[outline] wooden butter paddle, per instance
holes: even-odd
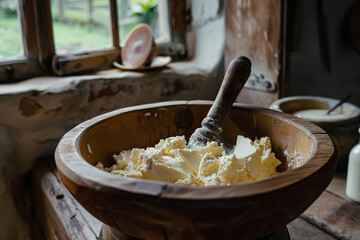
[[[224,123],[231,108],[236,98],[245,84],[250,74],[251,70],[251,62],[248,58],[244,56],[240,56],[231,61],[225,74],[222,84],[214,102],[209,111],[206,117],[202,120],[201,127],[196,129],[189,139],[188,148],[194,148],[204,146],[206,145],[208,141],[216,141],[220,144],[220,140],[219,136],[222,132]]]

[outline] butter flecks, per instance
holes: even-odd
[[[109,172],[123,176],[150,179],[188,185],[204,186],[225,185],[255,180],[271,176],[276,174],[276,167],[281,163],[271,151],[271,145],[269,137],[264,137],[259,140],[252,141],[251,139],[241,136],[237,136],[237,141],[232,154],[226,154],[223,147],[216,142],[208,142],[206,146],[194,149],[190,149],[186,148],[186,141],[184,136],[176,136],[163,139],[154,147],[149,147],[145,149],[140,149],[136,148],[131,150],[123,151],[118,155],[114,155],[116,164],[109,168],[104,168],[100,162],[96,166]]]
[[[178,179],[187,178],[188,174],[185,172],[191,169],[184,161],[176,157],[178,149],[186,148],[186,142],[184,137],[172,137],[161,141],[154,147],[150,147],[146,149],[141,149],[135,148],[131,150],[123,151],[118,155],[113,155],[116,163],[113,167],[107,170],[112,172],[111,173],[123,176],[140,178],[170,182],[174,182]]]

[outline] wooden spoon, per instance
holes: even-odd
[[[251,70],[251,62],[248,58],[244,56],[240,56],[230,62],[219,91],[215,100],[207,115],[203,120],[201,124],[202,127],[196,129],[189,139],[188,148],[194,148],[206,145],[208,141],[216,141],[220,143],[219,135],[221,134],[225,120],[236,98],[245,84],[250,74]]]

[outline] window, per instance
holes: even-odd
[[[35,21],[34,10],[34,5],[29,1],[5,0],[0,0],[0,33],[0,45],[6,46],[10,46],[10,48],[6,47],[0,49],[0,82],[13,81],[19,79],[23,79],[27,77],[35,76],[40,74],[42,70],[38,62],[38,56],[36,42],[36,35],[28,33],[34,33],[33,25]]]
[[[7,82],[16,81],[35,76],[50,74],[69,75],[91,70],[112,67],[112,62],[119,59],[122,44],[133,27],[140,23],[147,23],[152,29],[158,48],[159,55],[170,55],[176,59],[186,57],[185,32],[186,11],[185,1],[179,0],[0,0],[0,82]]]
[[[0,51],[0,60],[3,59],[10,58],[8,59],[19,57],[23,57],[23,48],[21,36],[20,31],[20,23],[18,11],[18,6],[16,2],[8,0],[0,1],[0,34],[1,38]]]
[[[64,54],[75,53],[100,49],[106,49],[112,47],[111,21],[110,14],[110,6],[108,0],[96,0],[90,1],[86,0],[82,1],[60,0],[51,0],[51,10],[55,50],[57,54]]]
[[[141,0],[121,0],[120,5],[118,9],[119,14],[120,34],[121,43],[123,43],[126,37],[131,30],[136,24],[141,23],[146,23],[151,27],[154,37],[158,43],[162,43],[169,42],[170,38],[169,31],[169,25],[168,6],[167,1],[163,0],[150,0],[145,2]]]

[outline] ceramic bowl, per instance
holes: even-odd
[[[360,121],[360,109],[356,106],[350,103],[345,103],[337,109],[339,115],[333,116],[324,115],[323,117],[315,116],[302,116],[303,119],[316,124],[326,131],[331,138],[336,148],[338,164],[338,169],[342,170],[346,168],[347,164],[348,155],[352,147],[358,142],[359,138],[358,132]],[[282,98],[272,103],[270,107],[272,109],[295,115],[299,110],[318,109],[328,110],[339,102],[339,100],[329,98],[313,96],[294,96],[292,97],[288,97]]]

